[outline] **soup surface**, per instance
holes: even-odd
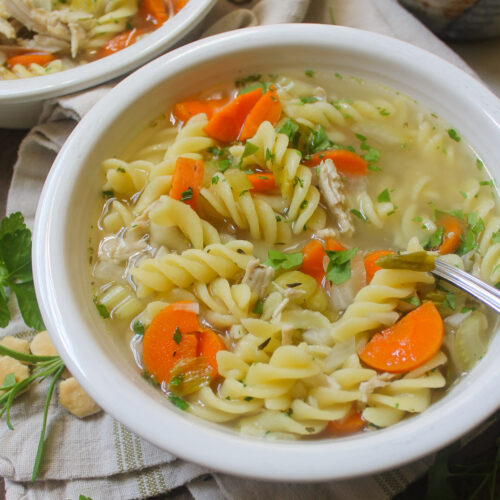
[[[129,342],[134,356],[147,381],[159,386],[176,406],[207,420],[223,423],[246,434],[276,438],[328,437],[385,427],[424,410],[484,355],[495,324],[492,314],[470,297],[428,273],[437,257],[495,284],[500,281],[500,220],[495,187],[482,162],[456,130],[409,98],[383,86],[346,75],[305,71],[280,75],[253,75],[179,103],[151,123],[119,156],[104,160],[101,214],[91,233],[90,258],[94,303],[119,342]]]
[[[59,72],[112,54],[129,46],[148,33],[158,28],[170,17],[174,15],[186,4],[186,0],[0,0],[0,80],[32,77]]]

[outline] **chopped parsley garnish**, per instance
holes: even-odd
[[[389,190],[386,187],[377,197],[377,201],[380,203],[387,202],[391,202]]]
[[[329,139],[325,131],[321,125],[318,125],[318,130],[310,129],[310,133],[306,141],[305,145],[305,149],[307,154],[313,154],[317,152],[325,150],[332,146],[332,143]]]
[[[188,187],[188,189],[187,190],[182,192],[181,195],[180,201],[186,201],[192,199],[193,195],[193,191],[192,187]]]
[[[254,83],[249,85],[245,87],[240,89],[238,93],[240,95],[256,90],[257,88],[261,88],[263,93],[267,92],[271,84],[270,82],[256,82]]]
[[[487,181],[481,181],[478,183],[482,186],[487,186],[494,187],[493,181],[491,180]]]
[[[417,307],[420,305],[420,301],[418,297],[416,295],[409,298],[403,299],[403,301],[408,303],[416,307]]]
[[[182,334],[179,328],[177,326],[176,328],[173,335],[173,339],[176,344],[180,344],[182,338]]]
[[[223,155],[225,151],[223,149],[215,147],[209,147],[208,149],[207,147],[207,152],[212,155],[218,157]]]
[[[308,205],[308,201],[307,200],[303,200],[301,204],[300,203],[300,208],[301,210],[305,209]]]
[[[384,108],[383,108],[379,110],[379,114],[383,116],[389,116],[390,114],[391,113]]]
[[[478,158],[476,160],[476,167],[479,169],[477,170],[482,170],[484,166],[483,162]]]
[[[311,78],[315,77],[314,76],[314,70],[309,69],[304,71],[305,75]]]
[[[93,296],[93,301],[95,305],[97,310],[102,318],[106,319],[110,317],[110,315],[105,305],[101,304],[98,300],[97,296]]]
[[[380,152],[376,149],[369,147],[370,148],[366,151],[368,152],[363,155],[363,157],[369,164],[373,163],[377,163],[380,159]]]
[[[367,168],[369,169],[367,170],[374,171],[379,171],[383,170],[379,167],[373,164],[369,164]]]
[[[169,383],[170,386],[174,386],[174,387],[178,386],[182,383],[184,379],[184,375],[183,373],[179,373],[173,377],[172,378]]]
[[[261,315],[263,311],[263,303],[262,299],[258,299],[255,304],[252,310],[252,313],[259,315]]]
[[[248,402],[249,402],[253,400],[254,398],[250,396],[247,396],[243,399]]]
[[[437,248],[442,244],[444,233],[444,227],[440,226],[436,231],[436,232],[431,235],[426,241],[422,242],[422,246],[427,249],[433,249]]]
[[[347,281],[351,275],[351,268],[350,261],[358,251],[358,247],[345,250],[337,251],[333,251],[325,250],[329,260],[326,272],[326,278],[336,285],[339,285]]]
[[[304,96],[299,98],[301,103],[302,104],[313,103],[318,101],[319,100],[317,97],[313,96]]]
[[[293,182],[293,187],[297,186],[299,184],[301,188],[302,187],[304,186],[303,179],[297,176],[295,176]]]
[[[303,256],[302,252],[299,252],[287,254],[281,252],[277,250],[268,250],[268,259],[263,263],[276,269],[282,268],[283,269],[291,269],[300,266],[302,263]]]
[[[111,190],[104,190],[106,191],[102,191],[102,197],[106,199],[108,199],[114,196],[114,192]]]
[[[240,78],[235,81],[235,86],[240,87],[247,85],[249,83],[258,82],[261,80],[262,76],[261,74],[252,74],[245,77]]]
[[[211,180],[211,184],[217,184],[219,181],[219,177],[216,175],[214,175]]]
[[[340,73],[336,72],[335,71],[334,76],[339,79],[343,79],[342,75]]]
[[[449,137],[453,140],[457,142],[460,142],[461,138],[455,129],[451,128],[447,130]]]
[[[292,143],[294,147],[297,147],[300,138],[299,125],[291,120],[292,119],[288,119],[277,132],[287,135]]]
[[[455,310],[456,308],[456,297],[454,293],[447,293],[445,296],[444,303],[443,301],[443,306],[447,307],[450,309]]]
[[[180,397],[173,394],[168,394],[168,398],[175,406],[184,411],[188,409],[189,408],[189,404]]]
[[[136,321],[133,326],[133,330],[135,334],[140,335],[144,335],[145,333],[145,328],[141,321]]]
[[[275,158],[275,154],[273,154],[269,148],[266,148],[265,156],[265,160],[266,162],[270,161],[273,162]]]
[[[495,243],[500,243],[500,230],[494,233],[493,232],[492,238],[492,242]]]
[[[356,209],[351,209],[350,212],[351,213],[358,218],[365,222],[367,221],[367,219],[365,215],[363,213]]]
[[[422,222],[423,218],[422,220],[422,217],[418,216],[415,217],[411,220],[414,222]]]

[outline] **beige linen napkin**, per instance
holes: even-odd
[[[296,500],[307,498],[322,499],[387,499],[401,491],[427,469],[430,458],[399,469],[361,479],[315,484],[268,483],[237,478],[224,474],[211,474],[202,467],[184,462],[144,441],[106,414],[102,413],[81,421],[70,415],[58,405],[54,396],[49,412],[45,458],[36,484],[29,483],[38,441],[47,383],[35,386],[16,401],[12,413],[13,433],[0,421],[0,476],[5,477],[7,499],[77,499],[80,494],[97,499],[117,499],[142,498],[167,492],[184,484],[196,500],[236,499],[241,500],[259,499]],[[205,21],[205,36],[233,29],[261,24],[301,21],[331,23],[333,16],[335,23],[373,31],[405,40],[427,49],[472,73],[463,61],[393,0],[266,0],[247,2],[240,8],[227,0],[220,0]],[[19,210],[25,215],[28,225],[32,225],[37,202],[44,180],[57,153],[76,123],[113,85],[107,85],[89,91],[55,100],[46,106],[38,126],[29,133],[21,145],[8,198],[7,214]],[[0,335],[13,334],[28,338],[33,333],[26,331],[15,305],[10,302],[14,320]]]

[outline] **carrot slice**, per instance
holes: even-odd
[[[268,91],[260,98],[250,112],[243,126],[239,139],[244,140],[254,136],[258,128],[264,121],[268,121],[273,125],[278,122],[281,116],[282,107],[276,90],[274,87],[270,87]]]
[[[365,421],[363,420],[360,412],[356,410],[351,410],[345,417],[337,420],[329,421],[326,428],[328,431],[336,435],[345,435],[357,432],[362,431],[365,426]]]
[[[227,104],[228,100],[226,97],[221,99],[200,100],[179,102],[174,107],[173,113],[176,119],[182,122],[186,122],[192,117],[203,112],[209,121],[217,111]]]
[[[225,142],[235,141],[238,137],[248,115],[253,107],[262,96],[262,90],[260,87],[252,91],[238,96],[231,102],[215,113],[204,128],[206,134],[215,139]]]
[[[330,159],[334,162],[336,169],[346,175],[367,175],[368,162],[359,155],[348,150],[338,149],[323,151],[314,154],[310,159],[305,162],[306,165],[311,167],[319,165],[323,160]]]
[[[146,20],[146,22],[150,23],[158,27],[165,23],[169,17],[165,5],[164,0],[142,0],[141,4],[139,8],[139,17],[140,17]]]
[[[218,366],[216,356],[219,351],[223,350],[227,350],[227,348],[220,336],[212,330],[206,329],[199,334],[198,356],[206,357],[211,368],[212,366],[211,380],[215,379],[218,375]]]
[[[194,303],[187,301],[172,303],[155,316],[144,334],[143,347],[143,359],[146,370],[159,382],[168,382],[170,378],[170,371],[180,359],[193,358],[197,356],[198,344],[198,335],[193,333],[200,330],[197,314],[193,311],[187,309],[186,305]]]
[[[196,209],[197,202],[203,179],[204,171],[204,164],[202,160],[196,160],[188,158],[178,157],[176,163],[172,177],[172,185],[169,196],[173,198],[184,202],[188,204],[194,209]]]
[[[334,251],[345,250],[345,247],[330,237],[327,241],[324,249],[320,241],[314,239],[307,243],[302,249],[303,257],[301,271],[315,278],[320,287],[325,276],[324,259],[326,256],[325,250]]]
[[[131,45],[136,41],[138,36],[143,32],[135,27],[134,29],[125,31],[119,34],[114,37],[105,45],[100,49],[97,55],[97,59],[99,59],[113,54]]]
[[[382,268],[375,263],[380,258],[386,255],[394,254],[394,252],[389,250],[379,250],[368,253],[364,259],[364,264],[366,276],[366,282],[370,283],[375,273]]]
[[[248,174],[248,178],[252,185],[251,190],[259,192],[271,190],[275,189],[276,187],[275,181],[273,173],[268,173],[264,173]]]
[[[463,229],[458,219],[449,215],[445,215],[439,219],[439,224],[444,227],[444,231],[443,240],[437,252],[441,255],[455,253],[461,243],[461,236],[463,233]]]
[[[28,53],[20,55],[14,56],[7,59],[7,67],[12,68],[18,64],[25,66],[28,66],[32,64],[37,64],[43,66],[47,64],[56,59],[57,58],[53,54],[45,53]]]
[[[392,326],[373,336],[359,355],[360,359],[367,365],[377,370],[397,373],[408,372],[420,366],[430,360],[438,351],[442,345],[444,333],[443,321],[433,302],[426,302],[409,313]]]

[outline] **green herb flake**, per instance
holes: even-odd
[[[145,328],[142,322],[137,320],[133,325],[133,330],[136,335],[139,335],[143,336],[145,333]]]
[[[302,105],[303,104],[314,103],[318,101],[319,100],[317,97],[313,96],[302,96],[304,97],[300,97],[299,99]]]
[[[253,154],[257,151],[258,151],[259,147],[250,142],[247,141],[245,144],[244,150],[241,159],[245,158]]]
[[[176,327],[173,336],[173,340],[174,340],[176,344],[180,344],[182,338],[182,334],[179,328],[180,327]]]
[[[368,163],[377,163],[380,159],[380,153],[377,149],[370,147],[368,147],[367,153],[364,154],[363,157]]]
[[[299,131],[299,125],[291,120],[292,119],[288,119],[281,127],[277,132],[284,134],[288,136],[294,147],[297,147],[301,135]]]
[[[303,210],[308,206],[308,202],[307,200],[303,200],[301,204],[300,205],[300,209]]]
[[[422,222],[423,218],[422,220],[422,217],[418,216],[415,217],[411,220],[414,222]]]
[[[350,261],[356,254],[359,248],[346,249],[348,250],[334,251],[325,250],[329,260],[326,272],[326,278],[334,284],[339,285],[347,281],[351,275],[351,268]]]
[[[313,427],[305,427],[305,430],[310,433],[314,433],[315,432],[315,428]]]
[[[408,303],[416,307],[417,307],[420,305],[420,301],[418,297],[419,296],[414,295],[414,296],[404,299],[403,300],[403,301]]]
[[[478,170],[482,170],[484,166],[483,162],[478,158],[476,160],[476,166]]]
[[[460,311],[460,313],[464,314],[475,310],[475,307],[463,307]]]
[[[481,181],[479,182],[480,186],[487,186],[494,187],[493,181],[491,180],[487,181]]]
[[[211,180],[211,184],[214,185],[218,183],[219,181],[219,176],[215,175],[214,175]]]
[[[189,408],[189,404],[180,397],[173,394],[168,394],[168,398],[175,406],[181,410],[185,411]]]
[[[173,377],[172,378],[169,383],[169,386],[177,387],[178,386],[182,383],[184,379],[184,375],[183,373],[179,373]]]
[[[299,267],[302,263],[303,256],[302,252],[299,252],[287,254],[281,252],[277,250],[268,250],[268,259],[263,263],[276,269],[282,268],[283,269],[291,269],[297,267]]]
[[[500,243],[500,230],[496,231],[498,232],[493,233],[492,238],[492,242],[495,243]]]
[[[382,116],[389,116],[390,114],[391,113],[384,108],[383,108],[379,110],[379,114]]]
[[[295,186],[300,185],[300,187],[304,187],[304,184],[303,179],[297,176],[295,176],[293,182],[293,187],[297,187]]]
[[[273,162],[275,158],[275,154],[273,154],[269,148],[266,148],[265,155],[265,159],[266,163],[270,161],[271,162]]]
[[[367,170],[374,171],[381,171],[383,170],[379,167],[373,164],[369,164],[367,168],[369,169]]]
[[[469,198],[468,197],[467,193],[463,192],[465,191],[459,190],[459,192],[462,196],[465,199]]]
[[[114,197],[114,192],[111,190],[106,190],[102,191],[102,196],[104,199],[108,199]]]
[[[314,70],[309,69],[304,71],[304,74],[309,77],[312,78],[314,77],[314,72],[315,74]]]
[[[181,195],[180,201],[182,202],[187,201],[192,199],[193,195],[193,191],[192,187],[188,187],[188,189],[187,190],[182,192]]]
[[[262,315],[263,309],[263,303],[262,299],[258,299],[255,304],[252,310],[252,313],[259,315]]]
[[[351,209],[350,212],[351,213],[358,218],[364,222],[367,222],[367,218],[366,217],[363,213],[356,209]]]
[[[451,128],[447,130],[449,137],[453,140],[457,142],[460,142],[461,138],[455,129]]]
[[[456,308],[456,297],[454,293],[447,293],[445,296],[444,303],[443,301],[443,306],[447,307],[450,309],[455,310]]]
[[[235,81],[235,86],[240,87],[247,85],[249,83],[259,82],[261,80],[262,76],[261,74],[252,74],[245,77],[240,78]]]
[[[256,82],[240,89],[238,93],[240,95],[248,93],[255,90],[259,88],[261,89],[263,93],[267,92],[271,84],[270,82]]]
[[[321,125],[319,125],[317,130],[310,129],[310,133],[306,141],[305,147],[308,154],[314,154],[314,153],[328,149],[333,143],[329,139],[325,131]]]
[[[339,79],[343,79],[343,77],[340,73],[336,72],[335,71],[334,76]]]
[[[247,396],[243,399],[248,402],[249,402],[253,400],[254,398],[250,396]]]
[[[102,318],[107,319],[111,316],[110,315],[105,305],[101,304],[96,296],[93,296],[93,301],[95,305],[97,310]]]
[[[377,200],[379,203],[390,202],[391,202],[389,190],[386,188],[377,196]]]

